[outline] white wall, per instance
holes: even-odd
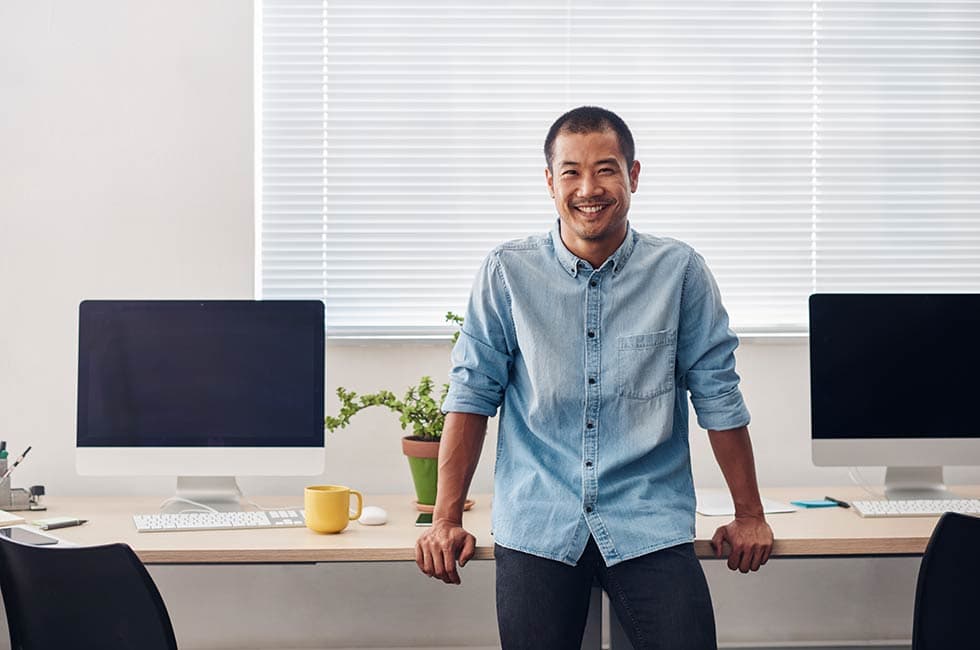
[[[90,0],[84,3],[0,0],[0,435],[16,453],[31,444],[34,452],[15,475],[14,485],[46,484],[51,500],[62,494],[169,493],[173,480],[78,477],[73,460],[77,303],[84,298],[249,298],[253,297],[252,4],[233,0]],[[390,645],[494,645],[492,564],[474,565],[463,589],[436,586],[405,565],[293,567],[159,567],[152,570],[168,600],[183,647]],[[758,576],[732,576],[716,563],[707,563],[724,641],[908,637],[910,629],[913,560],[783,561]],[[760,477],[765,486],[847,483],[845,470],[812,468],[809,458],[806,343],[796,342],[746,342],[739,352],[739,367],[754,420],[752,428]],[[348,430],[328,435],[327,471],[319,478],[246,479],[242,486],[251,493],[300,495],[303,484],[324,481],[351,484],[370,494],[411,491],[395,416],[378,411],[361,413]],[[399,391],[425,373],[442,378],[447,368],[449,344],[329,344],[328,389],[331,394],[338,383],[362,391],[385,387]],[[701,486],[723,485],[703,433],[693,432],[695,475]],[[415,611],[439,611],[463,624],[442,636],[411,621]],[[475,479],[474,492],[490,491],[492,469],[485,458]],[[954,482],[980,482],[977,469],[949,471]],[[384,593],[384,619],[362,608]],[[776,621],[759,627],[754,611],[770,611]],[[837,590],[855,594],[841,615]],[[247,623],[243,611],[263,611],[262,621]],[[873,627],[860,621],[860,613],[875,617]],[[228,627],[251,624],[230,638]]]
[[[16,485],[44,483],[51,494],[122,489],[125,483],[76,477],[73,460],[75,367],[77,356],[77,304],[84,298],[253,298],[251,5],[239,2],[14,2],[0,2],[0,307],[3,311],[0,341],[0,434],[15,454],[30,443],[33,452],[14,476]]]

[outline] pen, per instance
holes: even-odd
[[[6,479],[12,472],[15,467],[22,462],[32,447],[28,445],[28,447],[12,464],[2,476],[0,476],[0,482]]]
[[[86,523],[88,520],[80,519],[75,519],[71,520],[57,521],[40,527],[44,530],[51,530],[80,525]]]
[[[824,499],[830,501],[834,503],[839,507],[846,508],[850,508],[850,504],[846,502],[829,496],[825,496]]]

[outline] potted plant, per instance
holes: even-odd
[[[342,406],[336,416],[326,416],[324,423],[325,429],[331,432],[347,426],[354,415],[364,409],[375,406],[383,406],[399,414],[401,427],[405,431],[411,424],[412,434],[402,438],[403,452],[408,458],[416,493],[419,509],[426,510],[434,506],[436,494],[439,444],[445,418],[440,407],[448,392],[449,384],[444,384],[437,400],[433,393],[435,386],[431,376],[422,376],[417,386],[410,386],[401,400],[390,390],[382,390],[368,394],[360,394],[338,386],[336,393]],[[463,318],[449,311],[446,316],[447,321],[461,326]],[[453,334],[451,342],[455,343],[459,335],[458,331]]]

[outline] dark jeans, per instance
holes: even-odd
[[[636,650],[713,650],[717,648],[712,604],[703,571],[690,543],[662,550],[607,567],[594,540],[590,540],[576,567],[495,545],[497,616],[503,650],[578,650],[582,643],[593,582],[597,579],[609,597],[612,606]]]

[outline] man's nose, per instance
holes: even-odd
[[[580,177],[580,181],[578,191],[579,196],[586,197],[596,196],[603,192],[601,185],[597,183],[591,175],[584,175]]]

